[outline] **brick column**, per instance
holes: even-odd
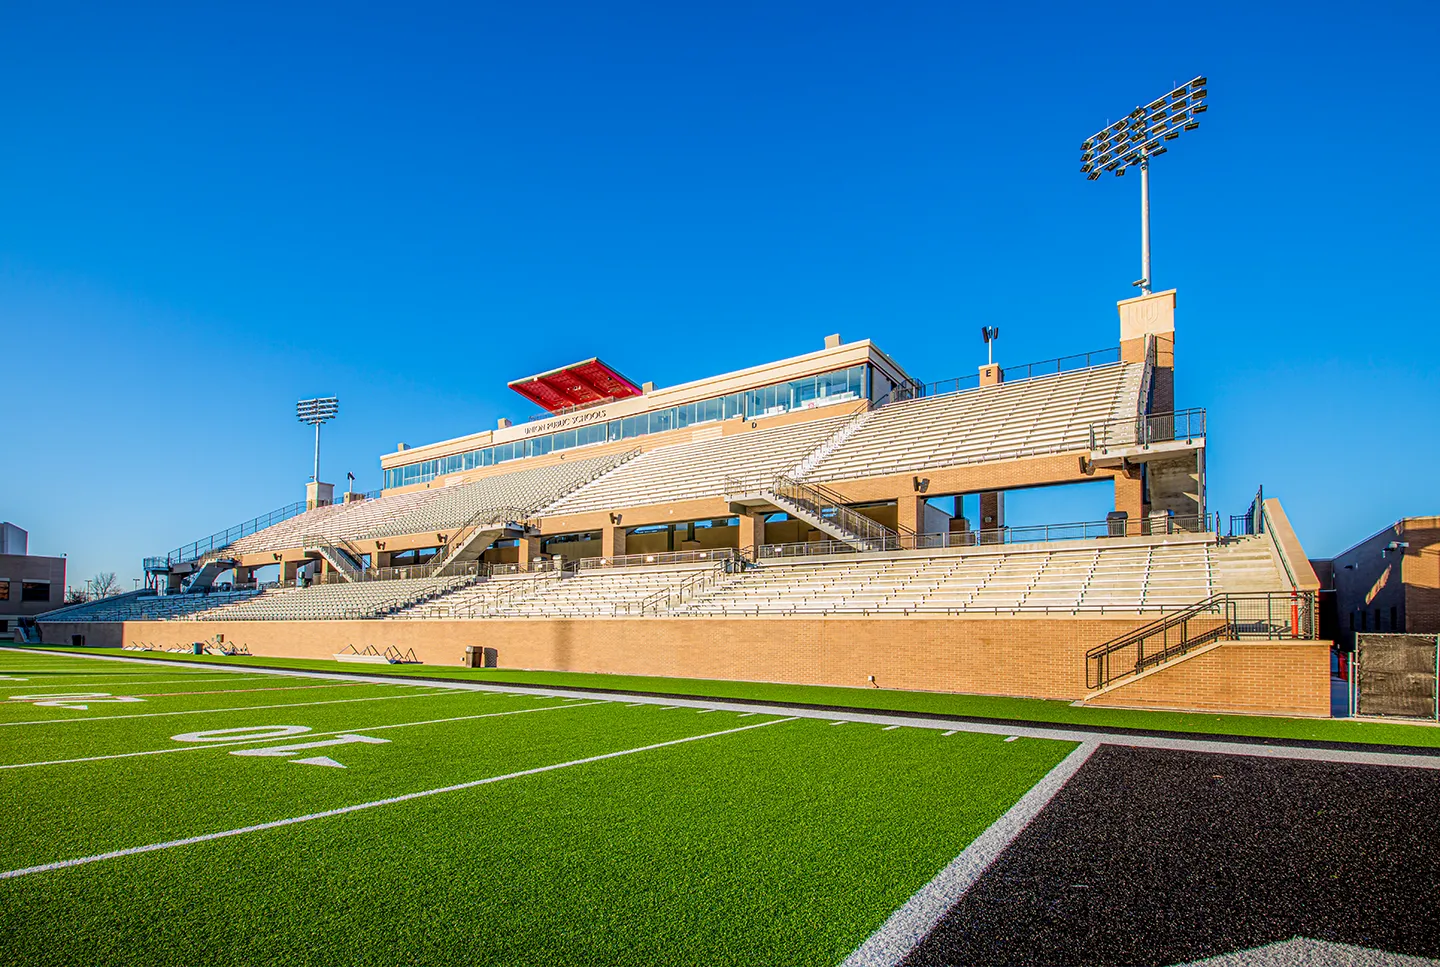
[[[1003,381],[1003,374],[1001,368],[998,364],[987,364],[979,367],[979,386],[986,386],[997,385]]]
[[[1135,534],[1141,533],[1141,524],[1146,512],[1143,500],[1143,483],[1138,466],[1134,471],[1118,471],[1114,477],[1115,497],[1115,510],[1128,513],[1128,533]]]
[[[923,532],[925,498],[920,494],[912,492],[899,495],[896,500],[897,510],[897,530],[903,534],[907,532],[918,534]]]
[[[518,554],[517,559],[519,571],[530,571],[532,559],[540,553],[541,543],[539,536],[523,536],[518,539]]]
[[[601,556],[609,558],[626,554],[627,541],[626,528],[622,525],[608,525],[601,528],[602,548]]]
[[[988,535],[984,532],[999,530],[1005,526],[1004,493],[997,490],[979,493],[979,518],[977,529],[981,534],[980,541],[985,542],[1000,542],[998,535]]]
[[[765,543],[765,514],[757,512],[747,512],[739,515],[739,530],[738,543],[741,550],[747,547],[757,548]]]

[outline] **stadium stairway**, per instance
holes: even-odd
[[[313,535],[304,535],[301,540],[301,548],[307,553],[316,553],[347,581],[358,581],[362,579],[364,570],[362,553],[343,538],[329,539]]]

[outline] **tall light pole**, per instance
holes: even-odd
[[[315,425],[314,473],[313,480],[319,483],[320,453],[320,425],[338,416],[338,397],[330,397],[297,401],[296,411],[298,422]]]
[[[1198,115],[1207,111],[1207,79],[1201,75],[1142,107],[1138,106],[1125,118],[1106,127],[1082,143],[1082,171],[1093,182],[1104,172],[1113,171],[1116,176],[1122,176],[1128,167],[1138,167],[1141,175],[1141,227],[1142,275],[1132,285],[1140,287],[1143,294],[1149,295],[1152,290],[1149,203],[1149,160],[1167,152],[1164,142],[1174,141],[1183,132],[1199,128]]]

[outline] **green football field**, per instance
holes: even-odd
[[[0,962],[20,964],[505,963],[836,964],[1074,749],[1072,743],[642,702],[608,696],[574,699],[475,690],[462,684],[342,682],[194,665],[136,664],[6,650],[0,661]]]

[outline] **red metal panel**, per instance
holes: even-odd
[[[595,357],[544,373],[510,382],[510,387],[549,412],[577,406],[640,395],[641,389],[621,374]]]

